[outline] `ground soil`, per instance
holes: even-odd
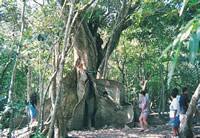
[[[171,129],[169,125],[167,125],[166,121],[163,121],[157,118],[159,117],[155,116],[151,119],[151,122],[149,126],[149,130],[145,132],[140,132],[141,129],[140,128],[138,124],[139,123],[134,123],[134,125],[127,125],[123,128],[119,128],[119,129],[111,127],[112,126],[105,126],[104,128],[96,130],[95,129],[78,131],[70,131],[66,137],[75,138],[171,138],[172,136]],[[30,127],[28,130],[28,127],[24,127],[24,128],[17,130],[14,131],[14,137],[12,138],[29,138],[32,132],[30,131]],[[194,135],[195,133],[195,138],[200,138],[200,124],[195,123],[193,129]],[[6,129],[0,132],[0,138],[8,137],[5,135],[8,133],[8,129]]]

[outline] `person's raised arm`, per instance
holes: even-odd
[[[142,91],[145,91],[146,89],[148,80],[142,80],[140,83],[140,85],[142,89]]]

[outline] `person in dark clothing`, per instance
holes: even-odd
[[[28,104],[27,102],[28,106],[27,104],[28,115],[30,116],[30,124],[32,124],[36,121],[37,113],[36,104],[37,106],[37,94],[35,93],[31,93],[30,96]]]
[[[34,106],[32,107],[36,108],[37,102],[37,94],[35,92],[31,94],[30,97],[30,103]]]
[[[180,117],[179,115],[180,119],[180,126],[183,124],[186,118],[186,114],[188,107],[189,102],[188,93],[188,89],[189,88],[185,87],[182,89],[182,95],[181,95],[179,100],[180,110]]]

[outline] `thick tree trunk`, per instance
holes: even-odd
[[[85,127],[89,128],[94,126],[93,122],[97,103],[101,104],[102,103],[109,106],[113,111],[107,110],[106,111],[113,112],[113,116],[117,112],[114,105],[109,105],[109,101],[101,97],[101,103],[97,100],[96,100],[98,96],[96,86],[95,77],[96,79],[97,70],[99,66],[99,59],[100,52],[98,46],[97,32],[92,32],[95,34],[92,34],[91,30],[88,26],[87,21],[81,18],[81,14],[76,20],[73,29],[74,34],[73,35],[73,39],[72,43],[74,48],[74,60],[75,70],[73,71],[64,78],[65,81],[62,81],[64,84],[65,90],[62,96],[63,99],[59,106],[58,104],[58,100],[61,99],[60,88],[61,88],[61,79],[60,75],[63,70],[60,66],[58,74],[59,76],[57,86],[57,93],[55,105],[51,118],[51,123],[49,132],[48,136],[50,137],[52,133],[53,127],[55,121],[56,110],[64,113],[59,117],[58,121],[59,123],[59,127],[65,129],[60,122],[67,124],[68,127],[71,128],[81,129]],[[112,31],[117,35],[112,37],[112,38],[108,43],[113,46],[109,48],[108,53],[110,55],[114,49],[119,40],[119,37],[123,28],[122,23],[116,27],[118,32]],[[129,121],[131,117],[131,112],[126,111],[130,109],[125,107],[124,111],[119,111],[117,116],[119,117],[123,115],[125,116],[129,115]],[[114,118],[112,123],[116,121],[116,120],[120,122],[122,120]],[[60,65],[63,65],[63,61],[61,56]],[[87,8],[90,4],[84,6]],[[119,18],[122,18],[125,20],[125,16]],[[107,121],[105,116],[105,121],[103,124]],[[116,106],[121,105],[117,103]],[[125,121],[127,118],[122,119]],[[99,111],[99,114],[103,112]],[[107,83],[110,84],[109,80]],[[104,58],[102,57],[100,61]],[[100,115],[101,119],[102,115]]]
[[[77,75],[76,74],[77,80],[77,90],[78,102],[74,109],[74,111],[80,110],[79,112],[79,116],[80,128],[89,128],[94,127],[92,119],[95,113],[95,109],[94,108],[96,104],[95,98],[96,94],[92,83],[94,83],[93,80],[95,78],[97,69],[97,60],[98,54],[95,40],[90,31],[86,23],[83,21],[81,25],[79,22],[76,24],[77,32],[74,37],[74,58],[76,71]]]
[[[100,85],[98,80],[95,79],[98,66],[97,61],[98,63],[98,53],[96,44],[95,39],[91,34],[87,24],[83,21],[81,25],[79,22],[78,27],[77,33],[74,37],[74,57],[77,76],[77,94],[78,102],[74,108],[72,116],[72,122],[71,127],[74,129],[79,129],[95,127],[101,127],[106,124],[109,125],[118,126],[123,125],[131,120],[132,120],[132,106],[126,106],[122,107],[121,105],[124,105],[124,96],[122,96],[124,91],[120,88],[121,84],[110,83],[113,81],[101,80],[102,86],[101,88],[97,87]],[[113,114],[117,117],[113,117],[113,119],[109,119],[108,115]],[[103,94],[106,90],[109,95],[104,97]],[[112,86],[115,90],[110,90]]]
[[[186,114],[187,116],[185,121],[180,129],[180,134],[181,138],[191,138],[193,137],[192,126],[192,119],[196,109],[197,102],[200,96],[200,84],[199,84],[194,94],[193,95],[191,100]]]

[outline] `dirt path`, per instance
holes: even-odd
[[[30,129],[27,128],[29,127],[27,127],[17,130],[16,129],[13,133],[13,137],[11,138],[29,138],[31,133]],[[5,130],[1,132],[3,133],[0,133],[0,138],[7,138],[8,130],[9,129],[5,129]]]
[[[149,128],[149,131],[145,132],[140,132],[140,128],[138,127],[131,128],[127,127],[126,127],[122,129],[116,129],[112,128],[106,129],[102,129],[90,131],[73,131],[69,132],[68,136],[70,137],[83,138],[171,138],[172,136],[171,130],[170,126],[164,125],[157,125],[159,126],[154,126]],[[200,138],[200,126],[194,126],[193,131],[195,135],[195,138]]]
[[[140,132],[140,128],[138,127],[130,128],[126,126],[126,127],[122,129],[108,128],[96,130],[84,131],[71,131],[68,133],[68,137],[73,138],[171,138],[171,129],[169,126],[165,125],[159,125],[157,126],[151,126],[147,132]],[[16,136],[12,138],[29,138],[31,133],[30,130],[29,131],[27,127],[19,130],[15,130],[14,132],[14,136]],[[194,128],[195,138],[200,138],[200,125],[196,126],[195,125]],[[9,130],[5,130],[0,134],[0,138],[6,138],[6,135],[5,135],[8,131]]]
[[[156,127],[151,127],[150,126],[149,131],[145,132],[140,132],[140,128],[130,128],[126,127],[122,129],[116,129],[112,128],[108,129],[102,129],[90,131],[73,131],[69,132],[69,137],[87,138],[122,138],[170,138],[171,134],[171,129],[167,126],[160,126]]]

